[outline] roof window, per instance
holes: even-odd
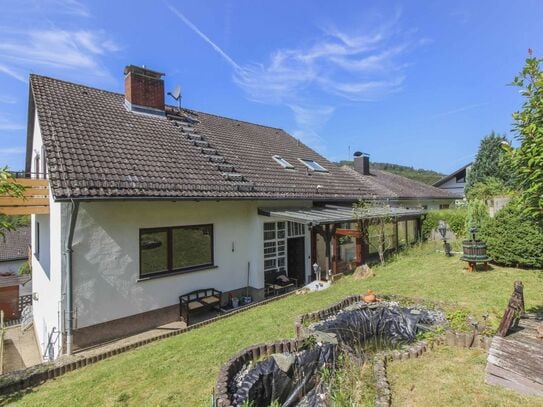
[[[279,155],[275,155],[271,157],[284,168],[287,169],[294,169],[294,166],[290,164],[290,163],[280,156]]]
[[[299,161],[303,163],[306,167],[313,171],[320,172],[327,172],[329,171],[316,162],[312,160],[306,159],[299,159]]]

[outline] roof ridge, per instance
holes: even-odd
[[[36,77],[43,78],[67,84],[86,88],[124,97],[124,93],[99,88],[97,87],[74,82],[69,81],[45,75],[31,73],[30,78]],[[262,124],[220,115],[220,114],[213,113],[201,111],[189,108],[180,108],[185,111],[194,113],[199,114],[203,114],[220,118],[236,122],[244,123],[258,126],[272,129],[279,130],[287,134],[282,128]],[[166,103],[165,106],[174,109],[179,109],[178,106],[171,105]]]

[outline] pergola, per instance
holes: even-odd
[[[338,236],[350,236],[355,238],[356,256],[356,264],[362,264],[364,257],[364,237],[360,228],[342,228],[338,226],[345,223],[362,222],[367,222],[371,220],[386,218],[395,222],[399,219],[408,219],[419,218],[427,212],[420,209],[409,209],[385,206],[381,207],[371,207],[361,210],[356,210],[352,207],[333,205],[325,205],[306,208],[277,208],[259,209],[259,215],[306,224],[311,230],[311,250],[312,262],[317,258],[316,235],[321,235],[324,240],[326,251],[325,255],[328,268],[333,274],[337,274],[337,266],[336,257]]]

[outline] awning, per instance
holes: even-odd
[[[378,207],[368,208],[355,213],[352,207],[326,205],[321,207],[301,208],[262,208],[258,209],[259,215],[271,217],[305,224],[310,226],[322,224],[343,223],[355,221],[362,219],[373,219],[387,217],[393,218],[416,217],[426,213],[424,210],[387,207]]]

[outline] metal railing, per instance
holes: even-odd
[[[48,337],[48,342],[45,350],[43,356],[44,359],[53,360],[54,358],[54,346],[58,340],[60,333],[60,331],[55,328],[54,326]]]

